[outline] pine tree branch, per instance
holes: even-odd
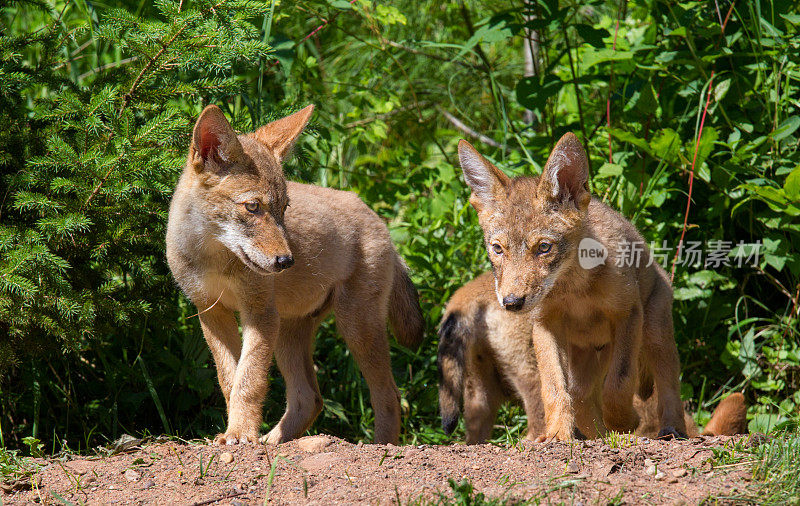
[[[147,63],[141,70],[135,79],[130,88],[123,98],[123,104],[118,112],[117,117],[119,118],[131,102],[133,95],[141,84],[147,71],[151,69],[156,62],[174,42],[181,33],[191,24],[188,20],[184,25],[180,27],[166,43],[161,43],[161,48]],[[111,166],[95,187],[87,199],[81,207],[84,210],[95,197],[110,176],[115,166]],[[221,5],[224,2],[220,2],[201,12],[206,13],[212,11]],[[114,136],[113,131],[108,139],[109,143]]]

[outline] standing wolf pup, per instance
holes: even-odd
[[[494,274],[495,291],[499,303],[508,311],[530,312],[534,352],[540,373],[545,428],[538,440],[596,437],[610,429],[621,432],[634,431],[640,422],[633,405],[634,392],[647,399],[654,381],[659,415],[659,437],[687,435],[679,392],[679,359],[673,335],[671,285],[665,272],[657,262],[648,262],[649,253],[640,234],[627,219],[588,193],[588,159],[578,139],[569,132],[558,141],[539,177],[509,178],[463,140],[459,144],[459,160],[472,194],[470,201],[477,212]],[[588,270],[580,266],[578,256],[579,244],[588,239],[608,252],[604,262]],[[628,262],[622,254],[634,244],[642,248],[641,261]]]
[[[398,443],[400,423],[399,394],[392,375],[386,329],[387,316],[397,339],[407,347],[417,346],[425,329],[416,291],[381,219],[353,193],[285,181],[281,165],[312,114],[313,106],[262,127],[248,135],[237,135],[218,107],[210,105],[202,113],[196,122],[186,164],[171,203],[167,234],[167,259],[178,284],[197,307],[203,332],[215,360],[219,382],[226,401],[228,419],[227,430],[214,439],[219,444],[257,441],[268,384],[268,372],[273,355],[286,382],[287,408],[280,422],[261,440],[274,444],[294,439],[308,429],[323,407],[312,360],[313,338],[317,327],[331,310],[335,311],[336,323],[369,386],[375,418],[375,442]]]
[[[538,367],[535,360],[531,335],[532,322],[529,314],[508,311],[498,304],[495,293],[493,275],[487,272],[467,283],[456,291],[449,300],[440,325],[438,355],[440,412],[445,433],[450,434],[456,428],[462,399],[467,444],[479,444],[490,438],[498,409],[505,401],[518,400],[522,402],[528,421],[526,438],[533,440],[542,434],[544,417],[540,391]],[[733,435],[747,432],[746,405],[743,394],[737,392],[731,394],[719,403],[701,434],[705,435]],[[639,436],[655,437],[659,431],[656,394],[644,399],[634,395],[634,407],[641,420],[635,432]],[[684,419],[689,437],[697,436],[700,432],[690,413],[684,411]]]

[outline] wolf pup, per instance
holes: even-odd
[[[262,406],[268,387],[268,371],[273,355],[286,382],[287,408],[280,422],[261,440],[274,444],[294,439],[308,429],[323,407],[312,361],[313,338],[318,325],[332,309],[338,326],[369,387],[375,418],[375,442],[398,443],[400,423],[399,394],[392,375],[386,329],[387,317],[399,342],[412,348],[422,339],[423,323],[417,293],[381,219],[353,193],[285,181],[281,165],[312,114],[313,105],[246,135],[237,135],[218,107],[210,105],[202,113],[196,122],[186,164],[171,203],[166,241],[168,263],[178,284],[197,307],[203,333],[215,360],[218,378],[227,406],[228,421],[226,431],[214,439],[219,444],[256,441],[262,418]]]
[[[521,401],[528,419],[527,439],[535,440],[544,431],[544,413],[542,405],[538,369],[534,356],[532,335],[532,324],[528,314],[507,311],[496,302],[492,273],[484,273],[457,290],[449,300],[440,325],[438,358],[440,411],[445,432],[450,435],[457,425],[462,398],[467,444],[479,444],[490,438],[498,408],[506,401]],[[743,395],[737,392],[731,394],[719,403],[702,435],[732,435],[747,432],[746,407]],[[634,407],[641,420],[635,434],[654,438],[659,431],[656,395],[643,399],[634,395]],[[693,437],[700,433],[691,415],[683,412],[688,435]]]
[[[509,178],[463,140],[459,144],[459,159],[468,185],[473,189],[470,201],[477,212],[494,274],[497,301],[509,312],[530,312],[534,350],[540,372],[545,428],[539,440],[596,437],[610,429],[621,432],[635,431],[640,421],[632,403],[637,389],[642,399],[650,396],[649,388],[655,382],[661,436],[685,437],[686,429],[679,392],[679,359],[673,335],[671,286],[667,275],[657,262],[649,262],[649,252],[636,228],[621,215],[588,193],[588,159],[578,139],[569,132],[558,141],[539,177]],[[603,251],[600,263],[588,269],[579,264],[579,246]],[[626,251],[638,246],[640,259],[626,258]]]

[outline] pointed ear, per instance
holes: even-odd
[[[474,147],[464,140],[460,140],[458,147],[459,160],[467,183],[473,191],[470,201],[473,206],[479,213],[484,207],[492,205],[503,197],[510,182],[510,178],[482,156]]]
[[[233,129],[220,109],[214,105],[209,105],[202,112],[195,125],[193,132],[193,144],[195,151],[202,160],[200,164],[203,169],[213,165],[216,170],[242,157],[243,150]]]
[[[588,207],[591,196],[588,189],[588,160],[582,145],[575,135],[567,132],[558,142],[549,157],[539,181],[539,190],[550,200],[557,203],[572,202],[578,210],[585,211]]]
[[[310,119],[314,109],[314,105],[312,104],[297,112],[283,118],[270,123],[257,129],[251,136],[271,150],[280,163],[285,159],[293,146],[296,140],[302,132]]]

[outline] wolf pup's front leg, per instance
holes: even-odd
[[[228,404],[228,425],[225,433],[218,435],[215,439],[216,444],[254,443],[258,441],[259,428],[262,420],[262,408],[268,387],[268,371],[280,323],[278,314],[273,306],[266,310],[251,308],[241,311],[241,319],[243,330],[243,345],[240,359],[236,367]]]
[[[638,360],[640,353],[642,329],[642,309],[640,304],[637,300],[625,317],[616,322],[611,361],[605,380],[603,388],[603,411],[606,424],[610,429],[620,432],[633,432],[639,424],[639,417],[633,407],[633,398],[637,385],[637,377],[639,369]]]
[[[533,339],[536,358],[540,373],[541,393],[544,408],[545,422],[545,432],[534,440],[538,442],[543,442],[555,439],[563,441],[570,440],[577,436],[574,413],[571,398],[568,391],[566,360],[564,356],[564,347],[557,342],[557,337],[545,327],[535,323],[533,329]]]

